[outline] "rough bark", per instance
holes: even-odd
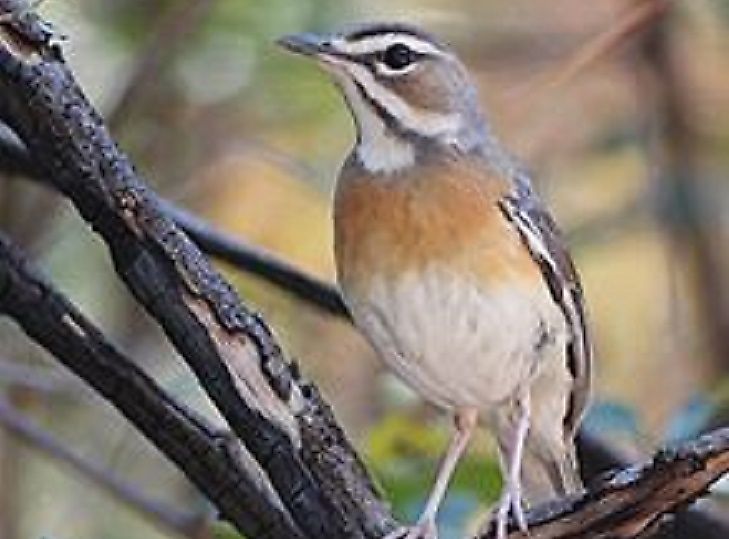
[[[19,249],[0,236],[0,313],[12,317],[31,338],[43,346],[65,365],[107,399],[194,482],[220,511],[221,515],[249,536],[282,539],[289,537],[303,537],[285,512],[271,503],[269,492],[253,480],[254,476],[231,459],[225,438],[200,419],[196,418],[159,388],[156,383],[124,356],[113,344],[60,293],[56,290],[31,267]]]
[[[119,276],[179,351],[230,426],[232,438],[222,439],[168,397],[116,350],[103,335],[25,262],[22,255],[6,241],[0,243],[0,311],[14,318],[25,331],[104,395],[193,480],[230,521],[250,537],[380,537],[397,526],[319,391],[288,362],[274,335],[261,316],[249,309],[171,217],[169,209],[148,187],[112,139],[99,115],[86,99],[62,57],[52,30],[32,13],[19,11],[21,1],[0,0],[0,24],[0,118],[12,128],[29,152],[31,167],[58,191],[64,194],[107,245]],[[533,510],[529,516],[533,537],[633,537],[652,525],[658,517],[691,501],[727,470],[729,450],[726,430],[672,453],[659,453],[650,466],[625,470],[592,485],[584,496]],[[0,153],[0,165],[16,166],[23,154]],[[329,288],[329,311],[343,313],[335,291]],[[290,267],[288,277],[277,283],[286,286],[300,274]],[[271,266],[270,261],[259,257],[259,272]],[[307,287],[326,286],[312,280]],[[241,443],[240,453],[230,449]]]
[[[287,362],[273,334],[260,316],[246,308],[233,290],[195,246],[161,210],[156,199],[111,138],[102,121],[83,94],[61,56],[52,31],[31,13],[22,13],[3,24],[0,33],[0,117],[19,135],[51,182],[72,201],[81,215],[106,242],[117,272],[136,298],[160,325],[195,374],[232,429],[263,468],[303,533],[316,537],[378,536],[392,527],[391,517],[378,497],[364,469],[314,387],[300,379]],[[11,11],[18,3],[2,0],[0,10]]]
[[[708,486],[729,471],[729,427],[712,433],[674,448],[658,451],[649,464],[632,466],[607,474],[588,485],[588,490],[584,495],[540,506],[528,514],[529,532],[513,531],[508,535],[509,539],[552,539],[577,537],[587,539],[609,538],[614,539],[624,539],[642,536],[647,530],[652,531],[662,516],[685,507],[692,501],[706,493]],[[480,539],[491,539],[495,534],[485,534]]]

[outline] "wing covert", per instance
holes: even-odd
[[[571,332],[571,338],[566,350],[569,371],[574,378],[574,384],[564,421],[566,434],[573,437],[588,403],[591,388],[592,370],[592,351],[582,286],[578,275],[562,234],[551,216],[531,188],[528,178],[522,177],[515,182],[515,188],[499,202],[500,208],[506,217],[516,228],[520,236],[540,268],[553,298],[563,313]]]

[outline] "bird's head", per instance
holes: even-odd
[[[436,147],[464,153],[477,151],[483,143],[485,128],[478,104],[477,93],[465,68],[450,49],[422,30],[404,24],[370,24],[328,35],[298,34],[282,38],[279,43],[290,51],[314,58],[332,75],[342,91],[354,118],[357,129],[357,143],[355,155],[370,172],[393,173],[415,164],[419,154],[430,152]]]

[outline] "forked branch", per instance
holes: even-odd
[[[168,209],[137,174],[128,158],[120,151],[63,60],[51,30],[31,13],[23,12],[18,16],[0,16],[0,118],[13,128],[32,156],[43,178],[72,201],[81,215],[106,242],[120,278],[166,333],[221,412],[233,432],[262,470],[279,500],[274,500],[258,487],[255,475],[235,466],[230,469],[241,476],[217,475],[226,499],[193,473],[203,474],[218,461],[196,460],[192,470],[182,447],[171,457],[242,531],[253,537],[361,538],[379,538],[397,525],[380,499],[360,461],[316,388],[302,379],[283,354],[274,335],[261,316],[249,310],[193,242],[174,224]],[[661,453],[649,467],[625,471],[592,485],[584,498],[559,502],[557,509],[537,509],[531,513],[532,537],[603,536],[634,537],[661,515],[691,501],[727,469],[727,432],[721,431],[675,453]],[[112,354],[120,365],[126,365],[91,323],[70,308],[47,282],[34,276],[15,249],[6,244],[0,255],[0,309],[17,320],[29,334],[69,365],[74,356],[62,348],[80,337],[94,337],[94,351]],[[157,446],[185,427],[184,435],[208,444],[205,427],[157,394],[160,409],[137,409],[144,422],[122,408],[128,384],[155,395],[155,384],[138,371],[91,373],[85,379],[119,407]],[[257,512],[250,496],[256,497],[263,520],[279,511],[284,529],[263,524],[254,532],[246,519]],[[0,0],[0,13],[12,13],[22,3],[12,0]],[[245,513],[238,522],[232,512],[235,508]]]
[[[274,335],[261,317],[247,308],[234,291],[183,232],[166,216],[158,201],[111,138],[100,116],[91,106],[63,60],[52,31],[30,12],[0,24],[0,117],[18,134],[52,184],[72,201],[83,218],[101,235],[109,249],[118,274],[138,301],[159,324],[190,367],[231,428],[262,467],[301,531],[311,537],[377,537],[393,527],[392,518],[376,493],[364,469],[316,388],[302,380],[286,360]],[[0,0],[0,12],[13,12],[19,2]]]

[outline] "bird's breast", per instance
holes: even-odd
[[[349,288],[366,287],[370,279],[416,272],[437,264],[469,276],[487,286],[520,280],[525,282],[541,280],[538,269],[516,232],[504,218],[497,204],[510,187],[503,180],[488,177],[484,171],[465,166],[441,166],[421,169],[399,178],[387,180],[367,175],[342,177],[335,197],[335,251],[338,274],[341,284]]]
[[[528,379],[539,354],[535,351],[547,332],[551,341],[564,343],[564,323],[545,286],[537,266],[497,206],[506,186],[466,173],[445,175],[438,169],[427,177],[405,178],[387,183],[371,178],[348,178],[339,186],[335,207],[335,235],[338,278],[355,322],[383,358],[401,377],[428,399],[443,406],[475,405],[487,408],[510,395],[518,385]]]

